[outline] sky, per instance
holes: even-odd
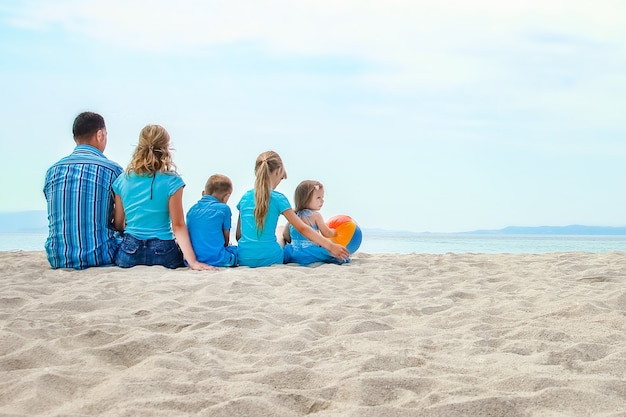
[[[0,141],[3,151],[0,212],[46,209],[42,183],[48,167],[75,148],[70,129],[75,115],[86,110],[104,115],[108,132],[107,156],[126,168],[141,130],[146,124],[161,124],[170,132],[176,165],[186,184],[183,203],[186,211],[199,199],[207,177],[217,172],[230,176],[235,188],[229,203],[236,225],[236,205],[243,192],[253,187],[255,158],[266,149],[280,153],[289,177],[276,188],[293,202],[293,192],[300,181],[313,178],[324,183],[327,198],[321,215],[349,214],[364,228],[429,232],[456,232],[514,226],[571,225],[625,226],[626,217],[626,1],[532,0],[507,2],[492,0],[274,0],[252,1],[177,0],[52,0],[10,0],[0,3]]]

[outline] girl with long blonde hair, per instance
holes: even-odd
[[[284,263],[283,249],[277,240],[276,231],[279,216],[283,215],[292,226],[310,240],[326,249],[332,256],[341,261],[349,258],[349,252],[342,246],[335,243],[321,235],[300,219],[293,210],[287,198],[275,189],[287,175],[280,157],[275,151],[265,151],[258,156],[255,165],[255,184],[254,189],[247,191],[242,197],[237,206],[239,213],[236,235],[238,242],[239,264],[244,266],[257,267]]]
[[[170,150],[170,136],[166,129],[159,125],[147,125],[141,130],[138,143],[125,173],[119,176],[113,185],[115,197],[114,227],[125,235],[115,258],[116,265],[126,268],[138,265],[161,265],[171,269],[183,266],[185,260],[191,269],[200,270],[215,269],[214,267],[198,262],[190,242],[189,234],[185,221],[182,203],[183,189],[185,185],[181,177],[177,174]]]

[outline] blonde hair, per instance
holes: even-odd
[[[255,167],[255,202],[254,215],[257,227],[261,231],[263,231],[265,219],[268,211],[271,191],[271,183],[270,174],[283,167],[283,163],[278,153],[271,151],[267,151],[262,153],[257,157]],[[284,172],[283,179],[287,178],[286,172]]]
[[[232,192],[233,188],[232,182],[229,177],[221,174],[215,174],[210,176],[205,185],[205,189],[204,190],[206,195],[216,195],[222,198],[224,195]]]
[[[313,193],[318,190],[323,190],[323,185],[319,181],[311,180],[305,180],[300,183],[296,188],[294,194],[295,207],[295,211],[298,212],[303,210],[307,208],[307,205]]]
[[[176,167],[172,159],[170,148],[170,138],[169,134],[165,128],[159,125],[147,125],[141,130],[138,143],[126,171],[130,173],[154,175],[158,172],[176,171]]]

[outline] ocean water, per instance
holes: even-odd
[[[626,235],[597,236],[593,235],[578,236],[574,235],[499,235],[469,234],[408,234],[402,233],[394,234],[386,233],[364,234],[360,251],[370,253],[398,253],[402,254],[415,253],[441,254],[446,253],[529,253],[533,254],[576,251],[598,253],[617,251],[626,251]]]
[[[433,254],[452,253],[542,253],[576,251],[598,253],[614,251],[626,251],[626,235],[616,236],[531,235],[428,234],[418,234],[398,232],[373,232],[363,231],[363,241],[359,249],[360,252],[371,253],[396,253],[400,254],[421,253]],[[46,237],[46,233],[0,233],[0,251],[13,251],[17,250],[32,251],[43,250]]]
[[[12,233],[0,233],[0,251],[13,251],[17,250],[30,251],[35,251],[44,250],[45,241],[47,237],[47,233]]]

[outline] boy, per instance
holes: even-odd
[[[191,242],[199,262],[203,262],[218,267],[228,267],[237,265],[237,246],[230,246],[230,234],[232,213],[230,207],[226,204],[232,193],[233,187],[231,180],[225,175],[216,174],[209,177],[201,198],[188,212],[186,218]]]

